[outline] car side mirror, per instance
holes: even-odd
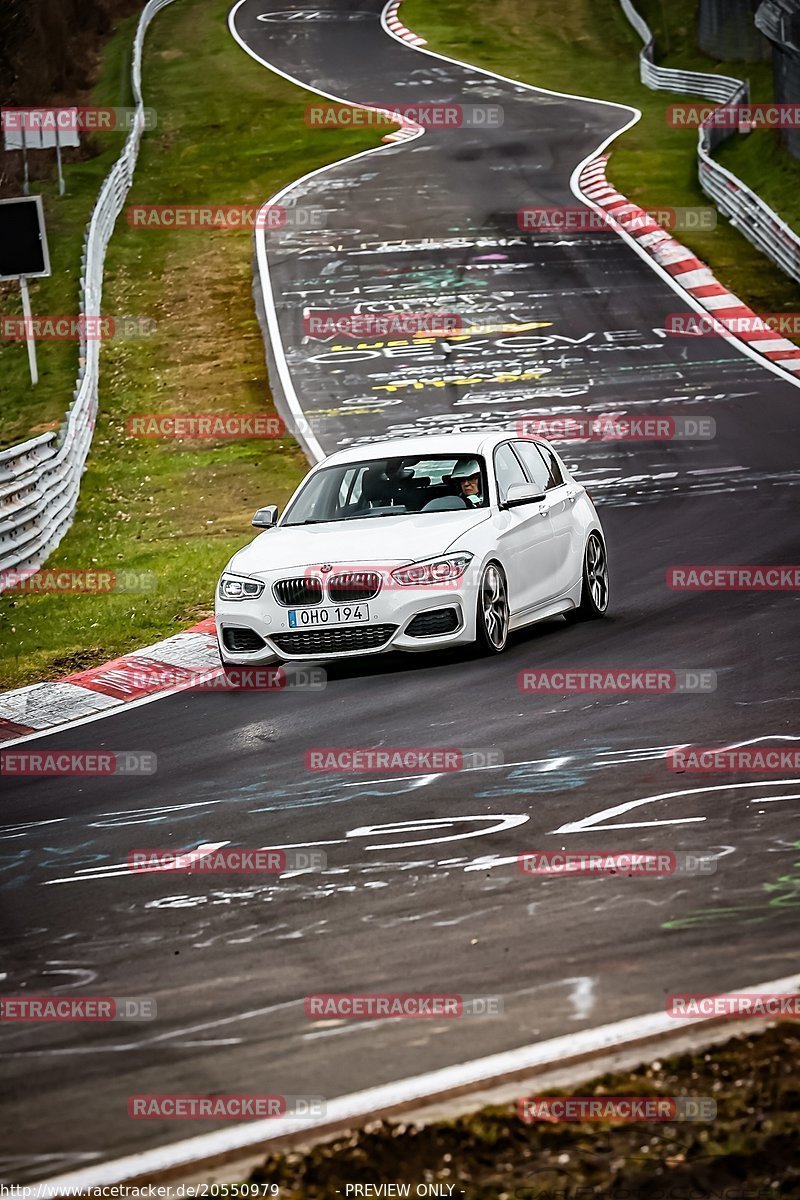
[[[252,519],[252,526],[261,529],[266,529],[274,527],[277,523],[278,511],[277,505],[269,505],[258,510],[254,515]]]
[[[516,507],[530,503],[541,502],[545,500],[545,493],[538,490],[535,485],[527,483],[512,485],[508,490],[504,504],[504,507],[509,508]]]

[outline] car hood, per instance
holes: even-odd
[[[265,531],[231,558],[227,569],[242,574],[259,575],[289,568],[313,566],[325,563],[337,564],[374,563],[394,566],[427,559],[443,553],[459,538],[489,518],[490,509],[481,509],[383,518],[368,518],[328,524],[280,527]]]

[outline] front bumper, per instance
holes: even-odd
[[[469,643],[475,640],[475,604],[469,587],[417,587],[384,589],[373,599],[359,603],[368,609],[368,622],[360,623],[292,628],[289,621],[289,608],[279,605],[274,597],[270,579],[262,596],[256,600],[228,601],[217,598],[215,614],[221,659],[231,665],[252,665],[272,662],[347,658],[398,651],[417,653],[432,649]],[[454,628],[447,632],[425,632],[419,637],[408,630],[419,614],[429,614],[452,609]],[[260,645],[255,648],[255,639],[225,632],[245,629],[256,635]],[[417,622],[416,630],[435,628],[437,621],[430,618],[424,623]],[[243,640],[254,643],[254,648],[243,651],[231,648]],[[307,612],[316,607],[333,607],[330,600],[320,606],[302,606]],[[380,637],[380,644],[366,644]]]

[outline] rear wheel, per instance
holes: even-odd
[[[581,598],[578,607],[565,614],[569,621],[581,621],[599,619],[607,614],[609,599],[609,575],[606,548],[601,537],[596,531],[588,537],[584,557]]]
[[[480,582],[477,606],[477,630],[476,645],[479,652],[484,655],[500,654],[507,646],[509,634],[509,610],[506,581],[502,571],[497,563],[491,562],[484,569]]]

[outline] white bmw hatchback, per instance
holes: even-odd
[[[486,655],[503,652],[511,631],[560,613],[571,619],[601,618],[608,609],[609,583],[605,537],[592,501],[548,443],[496,433],[443,435],[381,441],[335,453],[313,468],[293,495],[279,520],[276,506],[260,509],[252,524],[264,531],[230,560],[219,581],[216,602],[216,622],[222,663],[235,669],[277,661],[327,659],[395,651],[417,652],[473,643]]]

